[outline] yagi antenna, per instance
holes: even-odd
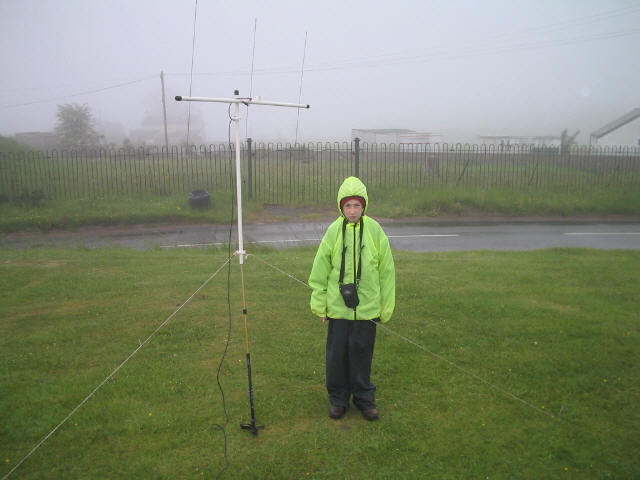
[[[240,174],[241,170],[240,147],[240,104],[249,105],[259,105],[310,109],[310,104],[289,103],[272,101],[256,100],[249,98],[240,98],[238,89],[234,92],[235,98],[222,98],[192,97],[176,96],[175,101],[204,102],[215,102],[220,103],[235,104],[235,115],[231,118],[234,122],[235,126],[235,152],[236,174],[236,185],[238,216],[238,237],[239,249],[237,253],[239,257],[239,263],[243,265],[245,256],[242,225],[242,212],[241,179]]]
[[[254,435],[258,435],[258,430],[265,427],[256,424],[253,390],[251,367],[251,356],[249,348],[248,326],[246,302],[244,292],[244,280],[243,265],[245,256],[242,223],[241,167],[240,150],[240,104],[249,105],[258,105],[299,108],[310,108],[310,104],[301,104],[269,101],[257,100],[250,98],[240,98],[238,89],[234,91],[235,98],[220,98],[190,97],[176,96],[175,101],[206,102],[215,102],[220,103],[235,104],[235,114],[231,118],[235,124],[235,152],[236,174],[236,185],[238,216],[238,240],[239,248],[237,252],[239,259],[242,283],[243,311],[245,330],[246,358],[248,377],[250,407],[251,419],[250,423],[242,424],[240,428],[251,431]]]

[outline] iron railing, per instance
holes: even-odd
[[[242,146],[242,175],[244,196],[268,203],[314,202],[332,199],[338,186],[347,175],[358,175],[369,187],[378,189],[470,186],[485,188],[541,189],[553,191],[581,191],[598,187],[640,187],[640,149],[576,147],[562,153],[558,148],[531,145],[504,147],[495,145],[429,144],[364,144],[356,140],[350,143],[257,144],[249,139]],[[17,153],[0,153],[0,195],[9,201],[34,194],[53,199],[95,198],[128,195],[181,195],[197,189],[216,191],[233,189],[235,170],[234,153],[228,145],[210,145],[197,148],[148,148],[75,152],[60,151]]]

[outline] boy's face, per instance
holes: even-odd
[[[352,199],[348,201],[343,205],[343,212],[349,221],[349,222],[354,223],[358,222],[363,212],[363,206],[358,200]]]

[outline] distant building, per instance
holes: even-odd
[[[157,146],[164,146],[165,142],[164,131],[164,126],[161,118],[146,118],[142,128],[132,130],[129,135],[129,139],[134,145]],[[187,128],[186,123],[178,119],[171,119],[167,125],[167,134],[169,145],[174,146],[182,144],[186,140],[187,134]],[[190,139],[190,144],[201,144],[202,138],[199,133],[202,129],[202,122],[196,122],[191,126]]]
[[[43,151],[56,149],[57,145],[56,136],[54,132],[24,132],[20,133],[16,133],[13,138],[17,142],[21,144],[26,145],[34,149]]]
[[[166,106],[166,123],[168,142],[170,147],[181,145],[187,141],[187,132],[189,132],[189,144],[198,145],[203,142],[204,123],[201,111],[196,105],[189,109],[186,102],[167,101]],[[146,108],[139,128],[131,130],[128,139],[134,146],[165,146],[165,122],[162,108],[154,102]]]
[[[542,146],[560,147],[561,143],[561,136],[521,136],[499,135],[497,136],[479,136],[478,138],[480,143],[484,145],[493,145],[497,147],[501,150],[508,150],[513,147],[529,145]]]
[[[375,143],[394,144],[399,145],[406,144],[441,143],[443,139],[442,134],[438,133],[422,132],[417,132],[413,130],[403,129],[352,129],[352,139],[359,138],[361,142],[365,142],[371,144]]]
[[[590,145],[607,146],[640,147],[640,108],[636,108],[628,113],[596,130],[590,134]]]

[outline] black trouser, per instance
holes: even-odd
[[[373,321],[333,319],[329,319],[326,351],[326,372],[327,388],[331,404],[348,408],[351,395],[353,395],[353,403],[361,410],[367,410],[375,407],[375,395],[376,387],[370,382],[370,377],[376,334],[376,325]]]

